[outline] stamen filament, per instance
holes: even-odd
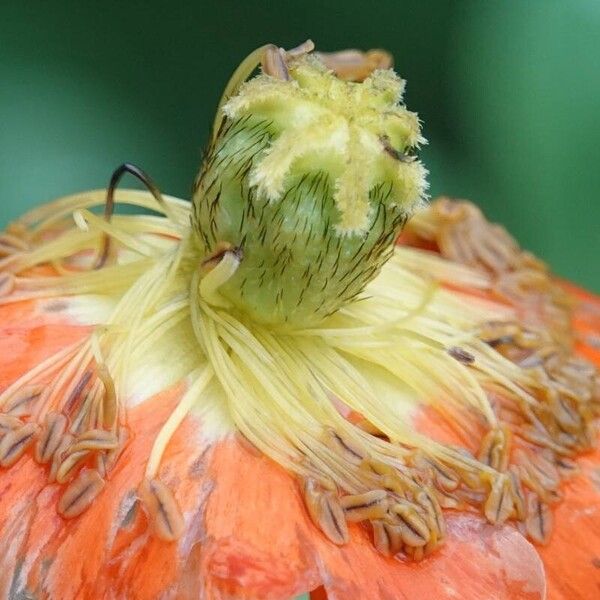
[[[157,475],[161,460],[169,441],[185,417],[191,409],[199,400],[200,396],[211,381],[214,375],[214,370],[209,364],[202,371],[198,370],[191,373],[189,377],[193,382],[182,398],[161,429],[154,443],[147,465],[145,474],[147,479],[152,479]]]

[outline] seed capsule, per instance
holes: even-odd
[[[401,104],[404,82],[391,70],[377,70],[361,83],[342,81],[314,56],[281,53],[277,47],[268,52],[265,72],[246,83],[224,104],[222,118],[195,183],[192,218],[198,246],[205,257],[224,243],[241,250],[244,256],[232,277],[220,287],[220,295],[259,322],[305,326],[316,323],[357,296],[390,256],[389,248],[423,196],[426,188],[424,167],[412,156],[422,140],[418,118]]]

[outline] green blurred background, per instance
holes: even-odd
[[[139,164],[152,175],[164,191],[187,198],[219,95],[235,65],[252,49],[268,41],[288,48],[311,36],[320,49],[385,47],[394,53],[398,72],[408,80],[407,105],[421,115],[429,145],[422,154],[430,172],[432,196],[443,193],[476,200],[493,219],[503,223],[528,247],[549,261],[557,272],[600,292],[600,208],[597,198],[600,181],[600,0],[416,1],[313,1],[243,2],[226,0],[182,3],[147,0],[143,2],[0,2],[0,222],[1,226],[32,205],[74,191],[105,186],[113,168],[125,160]]]

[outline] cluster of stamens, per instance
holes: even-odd
[[[116,462],[126,436],[126,429],[120,426],[117,400],[112,379],[104,365],[95,365],[88,340],[76,344],[49,359],[17,381],[0,395],[0,466],[6,468],[12,466],[31,448],[35,461],[49,468],[48,480],[66,486],[57,508],[64,518],[72,518],[82,513],[104,488],[106,476]]]

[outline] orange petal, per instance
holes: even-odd
[[[309,520],[298,488],[294,481],[284,470],[268,459],[251,452],[232,437],[215,446],[208,474],[211,479],[213,488],[207,502],[205,518],[206,535],[205,560],[215,589],[234,598],[287,599],[316,587],[320,581],[312,545],[314,537],[321,536]]]
[[[565,497],[554,512],[554,529],[548,546],[539,548],[539,552],[545,564],[548,582],[548,600],[584,600],[600,597],[600,453],[597,449],[594,454],[581,461],[582,475],[573,478],[564,488]]]
[[[318,548],[322,561],[324,586],[330,599],[359,598],[363,600],[390,600],[418,598],[476,600],[541,599],[545,598],[545,582],[542,564],[533,546],[511,526],[494,527],[471,515],[448,516],[448,540],[442,549],[420,563],[403,562],[382,556],[376,552],[364,531],[356,527],[353,533],[352,543],[340,549],[322,542]]]
[[[0,371],[0,392],[23,374],[56,352],[82,338],[88,330],[85,326],[79,325],[63,313],[49,314],[44,313],[47,303],[41,309],[41,303],[35,302],[21,302],[0,306],[0,357],[2,357],[2,367]]]

